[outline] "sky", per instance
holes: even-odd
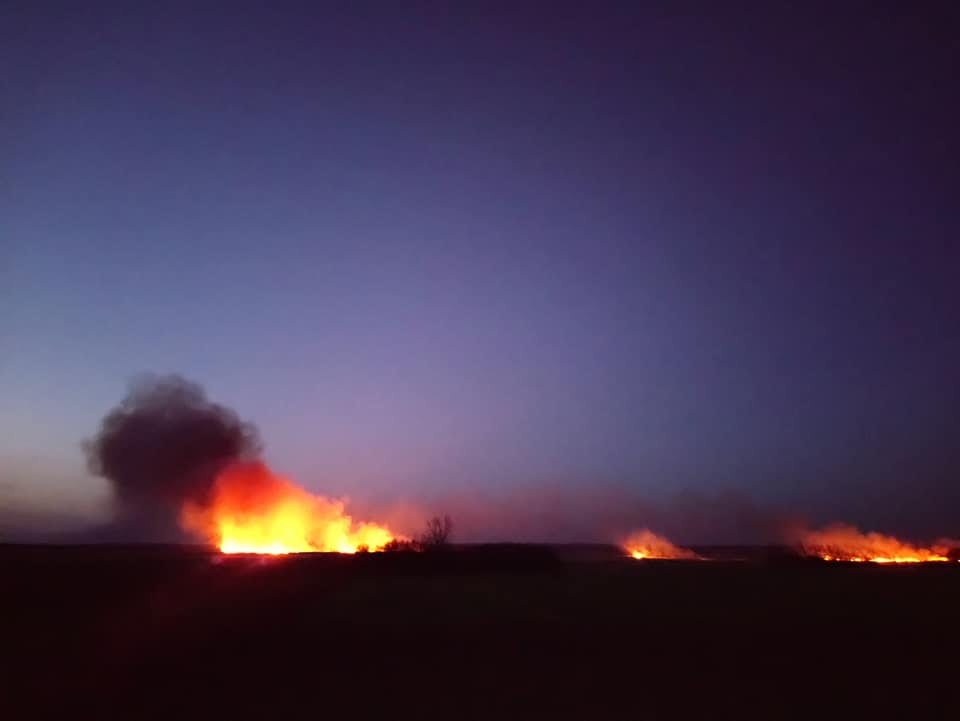
[[[0,527],[35,533],[104,514],[109,493],[85,468],[81,445],[138,374],[180,372],[259,427],[272,465],[314,491],[386,502],[460,497],[535,498],[539,487],[565,498],[627,497],[665,503],[733,497],[821,521],[843,520],[890,532],[960,536],[960,97],[955,77],[957,14],[946,2],[919,9],[896,3],[459,3],[34,3],[0,2],[0,325]]]

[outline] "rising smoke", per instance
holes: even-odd
[[[143,377],[133,382],[125,398],[103,418],[98,434],[84,443],[90,471],[110,482],[114,493],[116,518],[109,536],[129,536],[138,540],[175,540],[181,537],[178,514],[186,502],[203,503],[209,495],[217,474],[231,462],[259,458],[260,444],[256,428],[238,417],[232,410],[210,401],[202,387],[177,375]]]

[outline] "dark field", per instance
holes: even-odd
[[[898,719],[960,718],[956,697],[960,563],[899,567],[763,559],[744,562],[638,562],[627,560],[570,560],[590,556],[529,547],[465,549],[444,554],[222,558],[199,549],[143,548],[34,548],[1,546],[3,691],[0,695],[0,718],[193,719],[502,719],[506,718],[591,719],[731,718]]]

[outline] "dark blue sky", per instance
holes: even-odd
[[[181,372],[261,427],[272,464],[313,489],[335,494],[415,499],[480,488],[495,493],[547,482],[581,492],[616,484],[643,498],[732,491],[823,520],[848,520],[895,532],[960,534],[960,127],[956,12],[945,3],[919,11],[887,3],[610,3],[310,3],[212,4],[3,2],[0,16],[0,504],[59,514],[94,508],[104,489],[85,475],[79,446],[139,371]]]

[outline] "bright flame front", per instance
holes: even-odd
[[[679,559],[694,560],[700,557],[692,551],[676,546],[666,539],[647,529],[643,529],[630,535],[623,543],[623,547],[629,556],[637,560],[648,559]]]
[[[947,554],[949,549],[944,546],[938,545],[928,548],[912,546],[893,537],[877,533],[863,533],[853,526],[843,525],[835,525],[824,529],[807,531],[801,536],[800,547],[804,554],[828,561],[895,563],[943,562],[949,560]]]
[[[188,504],[183,510],[181,521],[186,529],[201,534],[216,544],[223,553],[253,553],[274,555],[303,552],[325,552],[354,553],[363,546],[372,552],[381,549],[395,537],[386,527],[371,523],[356,523],[344,510],[344,503],[312,494],[284,478],[275,474],[262,462],[250,462],[231,465],[217,477],[208,504]]]

